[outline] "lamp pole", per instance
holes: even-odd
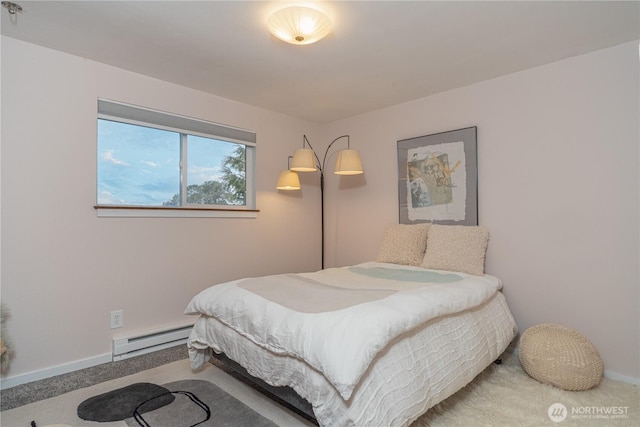
[[[320,172],[321,207],[321,243],[321,265],[323,270],[325,267],[325,241],[324,208],[324,173],[327,156],[330,149],[333,145],[335,143],[342,138],[347,138],[348,149],[349,147],[349,135],[343,135],[333,140],[326,149],[324,154],[322,164],[315,150],[309,142],[305,134],[303,137],[303,145],[305,143],[309,145],[316,159],[318,168]]]

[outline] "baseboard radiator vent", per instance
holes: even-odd
[[[127,336],[113,337],[112,358],[113,362],[160,350],[180,345],[186,344],[188,337],[193,326],[194,322],[171,327],[161,330],[150,331],[143,333],[134,334]]]

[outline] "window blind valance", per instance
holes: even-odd
[[[256,146],[256,133],[251,131],[215,123],[160,111],[122,103],[104,99],[98,99],[98,114],[100,118],[108,119],[113,118],[118,120],[135,124],[156,126],[161,129],[184,133],[183,132],[233,141],[241,142],[247,145]]]

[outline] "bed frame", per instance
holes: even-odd
[[[255,377],[248,373],[246,369],[223,353],[218,354],[212,351],[214,357],[224,366],[231,375],[269,397],[278,403],[292,410],[301,416],[317,425],[318,425],[311,404],[299,395],[291,388],[286,386],[276,387],[268,384],[259,378]]]

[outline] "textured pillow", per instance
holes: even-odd
[[[450,226],[433,224],[428,231],[428,243],[423,261],[421,266],[426,268],[460,272],[477,275],[484,275],[484,268],[485,256],[489,238],[488,228],[483,226]]]
[[[385,230],[382,243],[378,255],[377,262],[382,262],[416,266],[420,265],[424,257],[425,249],[427,242],[427,234],[431,224],[427,223],[419,224],[399,224],[388,226]]]

